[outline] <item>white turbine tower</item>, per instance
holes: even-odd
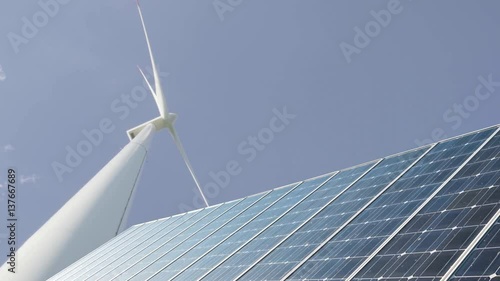
[[[172,136],[175,143],[192,177],[207,208],[209,204],[198,181],[182,144],[174,126],[177,116],[176,114],[168,111],[168,109],[164,93],[162,89],[161,82],[153,54],[149,38],[139,2],[139,0],[137,0],[137,5],[148,48],[153,71],[154,84],[154,88],[147,79],[140,67],[138,67],[141,74],[148,86],[152,94],[158,108],[160,116],[136,127],[127,131],[128,136],[131,140],[141,132],[146,125],[153,124],[156,128],[156,130],[160,130],[164,128],[167,128]]]

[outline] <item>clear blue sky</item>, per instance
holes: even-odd
[[[213,181],[209,173],[223,170],[230,161],[237,162],[242,171],[208,200],[212,203],[220,203],[413,148],[426,139],[450,137],[499,123],[500,73],[499,1],[307,1],[303,0],[249,1],[143,0],[142,5],[154,50],[163,76],[163,82],[170,109],[179,115],[177,129],[203,186]],[[143,86],[136,65],[146,67],[150,64],[135,3],[131,0],[43,1],[53,3],[44,8],[35,1],[4,1],[0,5],[0,185],[4,181],[7,167],[16,166],[22,184],[19,188],[18,201],[19,226],[18,241],[23,242],[34,232],[129,141],[124,131],[158,115],[150,95],[141,101],[127,100],[134,88]],[[181,204],[193,207],[194,185],[168,133],[164,131],[156,134],[128,223],[134,224],[179,213]],[[58,176],[53,167],[55,162],[66,165],[67,146],[74,150],[86,138],[82,132],[96,130],[103,119],[109,119],[114,127],[71,172]],[[294,117],[262,147],[249,144],[248,136],[265,136],[276,110],[282,111],[284,106]],[[0,205],[1,225],[5,224],[5,187],[0,187],[3,196]],[[7,247],[0,230],[0,255]]]

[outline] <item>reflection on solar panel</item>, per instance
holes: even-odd
[[[500,280],[500,135],[498,126],[489,128],[308,180],[237,200],[132,227],[54,276],[50,280],[343,280],[451,280]]]

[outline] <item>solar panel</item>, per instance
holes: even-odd
[[[335,200],[331,202],[310,220],[292,233],[288,239],[275,249],[243,276],[240,280],[278,280],[298,264],[330,235],[339,229],[345,224],[375,198],[407,169],[413,165],[430,147],[416,150],[391,157],[386,158],[364,177],[356,183],[347,191]]]
[[[264,229],[278,219],[278,217],[286,212],[311,192],[311,188],[315,188],[326,180],[329,177],[325,176],[309,181],[303,183],[269,208],[263,212],[238,231],[227,238],[224,242],[208,252],[199,260],[173,279],[174,280],[195,280],[208,273],[236,251],[237,251],[249,241],[250,241]],[[155,280],[156,278],[151,279]]]
[[[113,238],[89,254],[79,260],[72,265],[72,267],[68,267],[57,274],[53,277],[55,280],[56,276],[59,280],[62,276],[66,276],[74,272],[77,268],[81,268],[82,264],[87,264],[87,263],[100,258],[104,252],[108,251],[113,248],[119,247],[131,239],[132,239],[138,235],[144,235],[143,230],[144,232],[145,228],[141,226],[151,226],[151,223],[146,223],[144,224],[136,225],[132,226],[120,234],[120,235]],[[165,220],[171,219],[170,217]]]
[[[140,279],[143,273],[143,269],[147,267],[151,271],[155,271],[155,270],[163,267],[165,263],[180,255],[190,249],[201,243],[205,239],[228,223],[233,218],[257,202],[262,196],[253,196],[245,199],[240,203],[216,219],[189,238],[186,238],[175,246],[170,249],[166,249],[163,247],[158,249],[152,254],[145,256],[144,259],[134,265],[124,269],[127,275]],[[104,276],[105,278],[114,276]]]
[[[243,212],[221,228],[194,247],[181,254],[178,258],[167,262],[168,270],[162,270],[163,274],[173,276],[182,272],[190,266],[203,258],[204,254],[221,244],[229,237],[241,229],[282,198],[291,191],[296,185],[294,187],[290,186],[271,191],[267,194],[258,202]]]
[[[197,210],[197,211],[184,215],[167,227],[163,227],[162,222],[158,222],[153,224],[159,224],[159,227],[155,228],[153,233],[149,233],[138,238],[125,245],[121,248],[114,249],[110,252],[106,253],[104,257],[102,257],[99,263],[90,263],[89,266],[83,267],[75,273],[66,277],[61,280],[71,280],[79,278],[85,279],[86,278],[93,274],[93,272],[98,272],[104,268],[113,269],[116,264],[120,261],[127,258],[136,256],[142,252],[153,242],[155,242],[164,237],[170,238],[182,229],[186,228],[192,219],[196,220],[208,213],[206,210]]]
[[[482,280],[498,280],[500,276],[500,220],[497,219],[496,223],[486,233],[482,240],[472,250],[469,257],[464,261],[450,280],[455,281]],[[496,201],[500,200],[498,197]]]
[[[239,203],[240,203],[240,200],[216,206],[212,208],[208,208],[205,210],[214,209],[212,211],[201,219],[192,224],[187,228],[176,233],[172,233],[164,236],[148,246],[140,253],[129,258],[116,260],[115,263],[120,264],[107,269],[109,270],[93,271],[92,275],[87,277],[92,280],[103,280],[110,279],[115,276],[117,272],[121,272],[126,269],[130,270],[128,274],[132,273],[135,268],[140,267],[145,264],[148,264],[156,260],[162,252],[168,252],[174,248],[179,244],[197,234],[209,224],[224,214]]]
[[[212,280],[230,280],[236,278],[241,271],[250,266],[258,257],[271,249],[296,228],[310,219],[315,212],[330,201],[335,200],[376,165],[376,162],[365,165],[341,172],[329,181],[312,192],[302,201],[276,221],[271,224],[262,232],[253,239],[248,241],[245,246],[240,248],[237,252],[232,255],[227,257],[225,261],[206,274],[203,279]]]
[[[177,225],[173,223],[182,218],[193,215],[196,211],[191,213],[178,215],[158,221],[142,224],[137,226],[134,231],[129,234],[129,232],[121,234],[113,239],[103,246],[98,248],[86,256],[59,273],[52,278],[54,280],[69,280],[68,277],[80,274],[85,270],[92,268],[96,265],[95,261],[98,260],[103,262],[110,257],[119,253],[125,249],[133,248],[139,244],[143,239],[147,239],[153,234],[162,229],[166,228],[171,225]]]
[[[493,165],[491,159],[500,153],[500,134],[490,141],[467,163],[458,172],[441,190],[432,197],[404,228],[395,235],[389,242],[356,276],[353,280],[362,280],[387,277],[396,278],[438,278],[442,277],[471,241],[484,226],[499,207],[498,199],[495,195],[494,183],[500,176],[500,170]],[[477,138],[479,142],[483,142],[482,138]],[[472,140],[467,146],[476,142]]]
[[[241,199],[151,222],[133,226],[48,280],[314,280],[416,280],[420,281],[443,280],[463,281],[482,280],[500,280],[500,135],[498,126],[489,128],[307,180]]]
[[[303,260],[301,267],[294,271],[288,273],[289,280],[317,279],[326,280],[347,280],[359,266],[369,258],[375,250],[379,247],[409,219],[413,214],[456,170],[469,157],[475,152],[488,136],[492,134],[493,129],[485,133],[478,133],[451,140],[438,144],[413,167],[398,180],[344,229],[331,239],[312,256]]]

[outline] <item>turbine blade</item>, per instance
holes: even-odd
[[[154,58],[150,42],[146,27],[144,21],[142,11],[138,0],[137,1],[137,5],[143,29],[147,43],[149,53],[152,65],[154,79],[155,89],[155,94],[157,95],[158,101],[157,103],[161,114],[165,118],[168,114],[168,110],[165,98],[163,92],[159,75],[156,64]]]
[[[152,86],[142,70],[139,66],[137,66],[143,78],[146,82],[148,86],[148,87],[152,94],[156,104],[157,104],[157,107],[160,108],[160,105],[157,96],[158,96],[155,92]],[[160,113],[161,115],[161,110]]]
[[[155,95],[156,97],[156,94],[154,90],[144,73],[142,69],[138,66],[137,67],[141,74],[148,86],[150,90],[154,97]]]
[[[202,190],[193,170],[183,146],[180,140],[174,127],[172,126],[168,128],[180,153],[183,158],[186,165],[201,195],[203,200],[208,208],[209,204]]]

